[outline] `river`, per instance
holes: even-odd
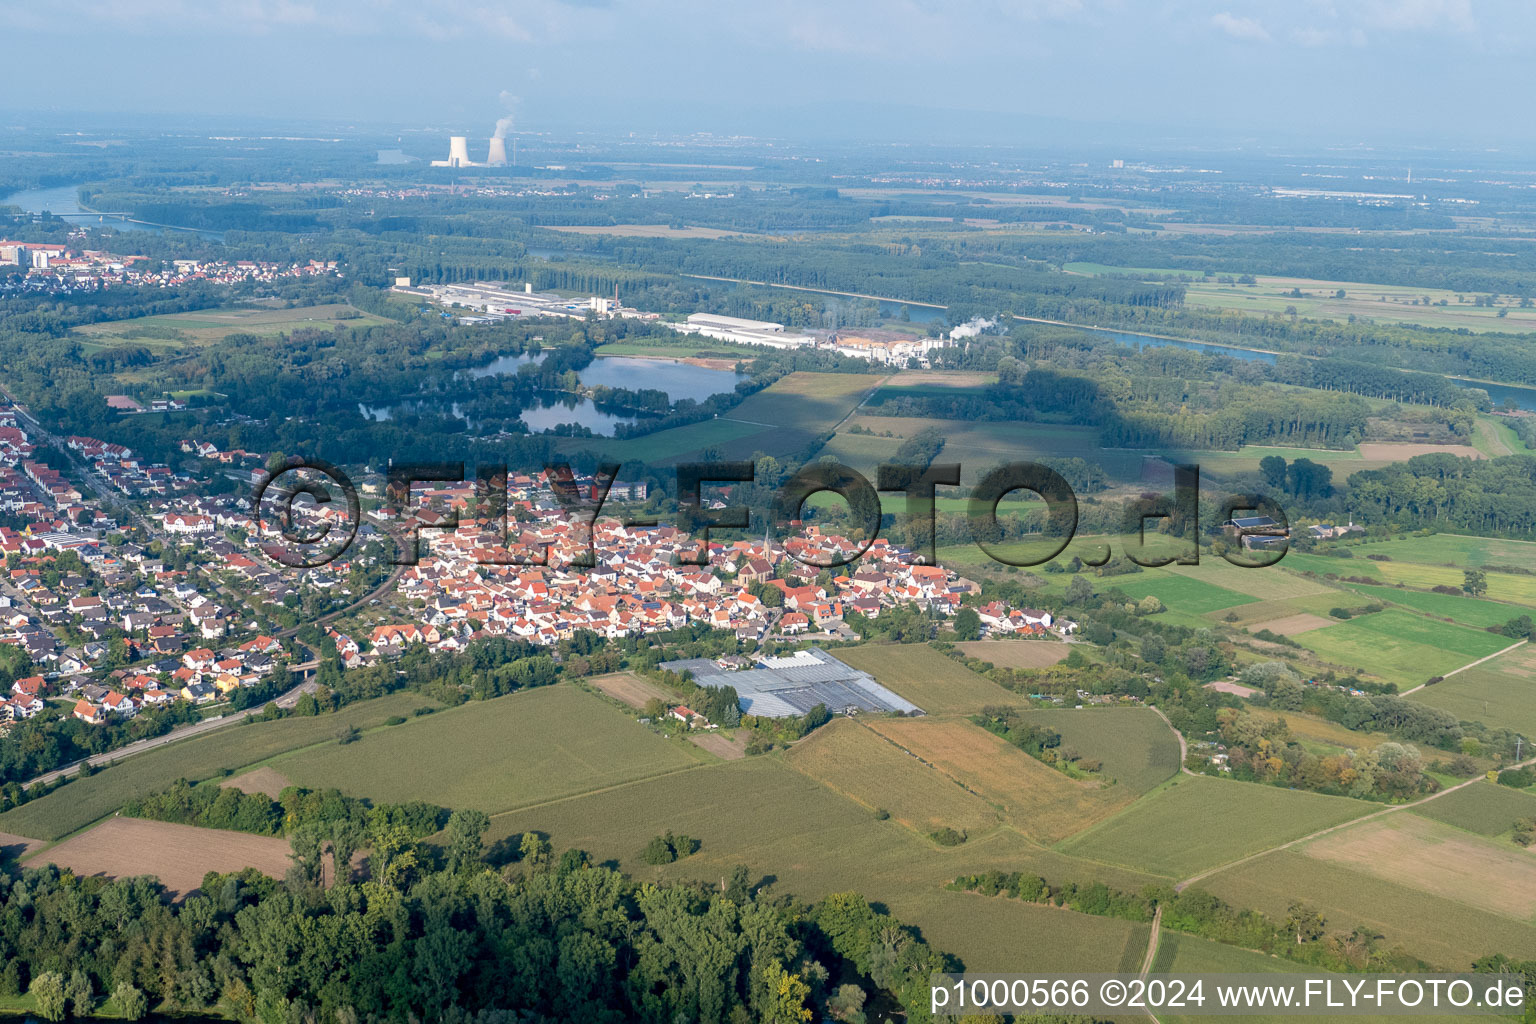
[[[35,215],[47,212],[73,224],[104,227],[121,232],[138,231],[160,234],[170,231],[188,232],[213,241],[223,241],[224,232],[155,224],[134,220],[118,215],[92,213],[81,209],[78,200],[78,185],[25,190],[0,198],[0,206],[18,206],[26,213]]]

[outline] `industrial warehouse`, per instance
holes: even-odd
[[[787,657],[763,658],[752,669],[730,670],[707,658],[689,658],[662,663],[659,667],[678,673],[689,672],[697,686],[734,686],[743,714],[774,718],[804,715],[819,704],[836,713],[853,714],[860,712],[895,713],[912,716],[924,714],[923,710],[878,683],[872,676],[845,664],[818,647],[812,647]]]

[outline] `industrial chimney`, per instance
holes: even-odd
[[[450,139],[449,167],[466,167],[471,166],[467,146],[467,137],[455,136]]]
[[[500,137],[494,137],[489,140],[489,145],[487,161],[487,166],[494,167],[506,166],[508,162],[504,139]]]

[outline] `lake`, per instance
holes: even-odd
[[[613,436],[616,427],[621,424],[629,425],[641,422],[647,418],[629,414],[616,414],[602,411],[589,399],[566,394],[541,396],[538,407],[524,409],[520,418],[531,433],[539,433],[572,424],[583,427],[600,436]]]
[[[684,399],[702,401],[718,393],[729,392],[746,376],[731,370],[718,370],[675,361],[618,356],[602,356],[577,373],[584,386],[664,391],[672,403]],[[550,392],[540,397],[538,406],[524,410],[520,417],[530,432],[537,433],[574,423],[599,435],[611,436],[619,424],[634,424],[650,417],[602,411],[588,398]],[[500,356],[479,367],[457,372],[475,379],[515,373],[524,366],[542,361],[548,350]],[[359,405],[360,414],[375,422],[386,422],[402,411],[423,411],[423,401],[418,399],[387,406]],[[476,425],[464,415],[458,402],[449,407],[453,416],[466,421],[472,431]]]
[[[504,374],[515,374],[522,366],[534,364],[542,360],[548,350],[542,350],[537,353],[524,352],[519,354],[498,356],[490,362],[479,367],[458,371],[455,376],[461,375],[475,379]]]
[[[687,399],[702,401],[716,394],[731,392],[746,375],[730,370],[722,370],[665,360],[620,356],[600,356],[577,374],[583,385],[638,390],[659,390],[665,392],[671,402]]]

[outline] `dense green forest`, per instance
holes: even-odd
[[[840,894],[808,906],[769,896],[739,867],[722,889],[683,884],[639,884],[571,849],[553,857],[546,839],[530,832],[508,850],[483,848],[486,815],[460,811],[449,823],[445,848],[423,845],[406,826],[377,823],[368,834],[368,879],[321,885],[321,868],[331,852],[295,845],[295,866],[283,882],[253,872],[207,876],[199,892],[171,905],[151,880],[80,878],[57,869],[0,870],[0,996],[32,992],[41,1017],[89,1016],[107,996],[132,1018],[151,1008],[176,1013],[213,1013],[246,1019],[435,1020],[461,1022],[676,1021],[800,1024],[833,1005],[858,1011],[866,1004],[926,1022],[928,975],[959,965],[856,894]]]

